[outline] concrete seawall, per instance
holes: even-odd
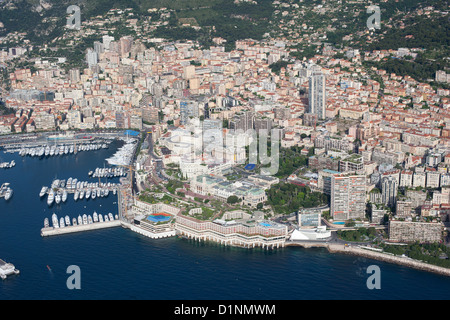
[[[424,271],[431,272],[446,276],[450,276],[450,269],[433,265],[415,260],[405,257],[401,257],[384,253],[369,250],[356,247],[333,244],[329,244],[328,247],[329,252],[334,253],[341,253],[360,256],[386,262],[393,263],[413,268]]]
[[[114,220],[114,221],[102,222],[98,222],[90,224],[86,224],[73,226],[68,226],[61,228],[56,228],[50,227],[41,229],[41,237],[59,235],[73,233],[85,231],[95,230],[108,228],[121,226],[121,220]]]
[[[339,244],[320,243],[304,242],[305,243],[297,242],[291,242],[287,241],[285,246],[297,246],[305,248],[326,248],[331,253],[337,253],[358,256],[390,263],[401,265],[428,272],[439,274],[445,276],[450,276],[450,268],[441,267],[419,261],[406,257],[402,257],[375,251],[354,246],[347,246]]]

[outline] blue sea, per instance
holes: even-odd
[[[195,242],[179,238],[173,238],[152,240],[121,227],[52,237],[41,237],[40,230],[46,217],[50,220],[53,212],[60,216],[76,217],[80,214],[105,213],[117,214],[117,197],[111,194],[108,198],[74,201],[71,194],[66,203],[49,208],[45,197],[40,199],[39,192],[43,185],[49,186],[55,178],[61,179],[96,180],[89,178],[88,172],[98,167],[109,166],[104,160],[112,155],[121,143],[113,142],[111,148],[63,156],[39,159],[0,152],[0,162],[15,160],[17,165],[13,169],[0,170],[0,183],[9,182],[15,193],[10,201],[0,200],[0,258],[15,265],[21,273],[0,282],[0,300],[88,299],[129,300],[280,300],[357,299],[447,299],[450,286],[450,278],[405,267],[364,258],[330,253],[323,249],[305,249],[297,247],[290,247],[272,251],[257,249],[249,250]],[[366,269],[372,264],[380,267],[381,289],[368,289],[366,283],[369,276]],[[66,270],[74,264],[80,268],[81,289],[68,290],[66,282],[70,274]]]

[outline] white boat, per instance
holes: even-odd
[[[48,188],[49,187],[43,186],[41,190],[39,195],[41,198],[47,193],[48,189]]]
[[[96,197],[96,192],[94,189],[91,194],[91,199],[95,199]]]
[[[10,263],[6,263],[6,262],[0,259],[0,278],[4,280],[5,279],[9,276],[12,275],[21,273],[20,272],[20,271],[16,269],[14,265]]]
[[[88,224],[92,224],[93,223],[93,219],[92,219],[91,215],[88,215]]]
[[[44,221],[44,227],[47,228],[49,227],[49,222],[48,218],[45,218]]]
[[[63,228],[65,227],[65,224],[64,219],[65,218],[61,217],[59,223],[60,223],[60,227]]]
[[[103,216],[100,214],[98,215],[99,221],[100,222],[104,222]]]
[[[79,194],[79,199],[82,200],[83,199],[85,195],[85,191],[83,190],[81,190]]]
[[[65,218],[65,224],[68,226],[70,226],[70,219],[68,215],[66,215]]]
[[[87,199],[89,199],[91,195],[91,189],[87,189],[85,197]]]
[[[51,189],[48,195],[47,203],[49,207],[50,206],[53,204],[55,198],[55,194],[53,189]]]
[[[66,190],[64,190],[62,195],[62,199],[60,199],[64,202],[66,202],[68,195]]]
[[[82,225],[83,223],[82,217],[79,215],[78,218],[77,223],[78,221],[78,225]]]
[[[76,202],[79,198],[79,192],[77,189],[74,194],[74,199]]]
[[[6,191],[5,196],[4,196],[6,201],[7,201],[11,198],[13,194],[13,190],[12,189],[8,187]]]
[[[61,201],[61,194],[59,191],[56,193],[55,200],[56,204],[59,204]]]
[[[72,220],[72,225],[75,226],[77,225],[77,220],[78,219],[74,218]]]
[[[88,221],[87,216],[85,213],[82,217],[83,221],[83,224],[88,224]]]
[[[108,216],[110,221],[113,221],[114,219],[114,218],[111,212],[110,214],[109,212]]]
[[[115,216],[115,220],[118,220],[119,218],[117,214]]]
[[[104,217],[104,221],[107,222],[109,221],[108,215],[105,214]]]
[[[59,225],[57,215],[54,213],[52,216],[52,224],[54,228],[59,228]]]
[[[93,215],[93,220],[94,222],[98,222],[98,216],[97,212],[94,212]]]

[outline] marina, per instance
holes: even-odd
[[[121,222],[118,218],[118,215],[113,216],[112,213],[106,214],[104,215],[94,212],[92,216],[84,214],[72,219],[67,215],[58,219],[58,216],[54,213],[51,219],[51,226],[48,218],[44,218],[44,228],[41,229],[41,236],[43,237],[66,234],[87,231],[102,229],[121,226]]]
[[[73,193],[74,201],[108,197],[110,193],[116,196],[120,183],[104,182],[98,182],[78,181],[78,179],[70,177],[70,178],[66,180],[54,179],[50,187],[44,186],[40,189],[39,197],[41,198],[48,194],[47,203],[49,207],[54,203],[58,204],[66,202],[69,195]]]

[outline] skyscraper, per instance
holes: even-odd
[[[326,88],[325,75],[321,72],[316,71],[309,77],[309,94],[308,113],[317,115],[319,119],[325,119],[326,103]]]
[[[366,179],[365,175],[352,175],[336,174],[331,176],[331,191],[330,212],[333,219],[341,221],[356,218],[364,218],[365,214],[366,192]]]
[[[386,205],[390,207],[393,207],[396,203],[396,198],[397,194],[398,184],[397,180],[391,176],[387,176],[382,179],[382,202]]]

